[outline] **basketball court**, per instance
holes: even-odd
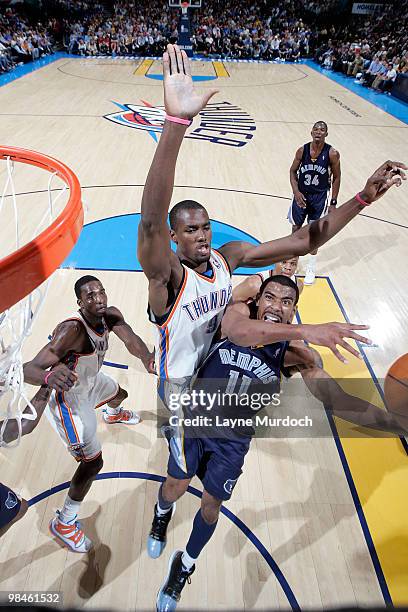
[[[255,439],[231,501],[224,506],[216,534],[200,558],[196,571],[178,606],[184,610],[292,609],[352,605],[408,604],[408,458],[401,440],[361,432],[357,438],[349,435],[350,426],[336,419],[327,423],[338,438]],[[153,117],[163,102],[160,61],[63,57],[0,88],[0,125],[4,144],[40,151],[66,163],[80,179],[86,223],[78,244],[54,277],[42,311],[24,347],[25,359],[33,358],[58,323],[76,310],[73,283],[88,270],[103,282],[111,305],[118,306],[134,329],[152,348],[153,334],[147,319],[147,283],[136,257],[137,231],[143,187],[160,132],[143,124],[137,117]],[[113,337],[104,369],[130,392],[125,405],[140,412],[143,420],[137,427],[107,426],[99,415],[99,435],[103,446],[104,468],[82,506],[81,519],[96,547],[89,555],[74,555],[58,545],[48,532],[48,523],[63,500],[75,465],[46,419],[15,449],[0,450],[1,479],[34,503],[23,520],[2,538],[0,553],[0,590],[34,590],[63,591],[65,606],[97,608],[152,610],[172,551],[185,545],[199,501],[200,481],[178,502],[165,553],[155,561],[146,554],[146,542],[159,483],[165,474],[168,446],[157,436],[155,382]],[[386,159],[407,161],[407,113],[403,122],[305,64],[276,64],[193,61],[197,87],[220,89],[207,108],[190,127],[179,158],[172,203],[188,198],[204,203],[213,221],[215,246],[244,235],[254,242],[280,237],[291,232],[286,216],[291,199],[289,169],[297,147],[309,141],[311,127],[318,119],[328,122],[328,141],[341,153],[342,179],[339,200],[341,204],[362,189],[368,176]],[[393,361],[408,350],[406,277],[408,217],[406,185],[368,208],[319,252],[317,284],[304,289],[298,312],[303,323],[349,320],[369,325],[374,346],[363,350],[364,359],[343,365],[323,349],[325,370],[339,379],[366,379],[370,400],[383,406],[378,384]],[[28,237],[48,188],[28,171],[16,169],[16,185],[24,211],[23,229]],[[246,276],[234,275],[234,285]],[[308,398],[305,410],[314,407]]]

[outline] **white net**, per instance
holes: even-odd
[[[4,180],[0,204],[1,235],[0,246],[0,259],[12,253],[37,236],[52,223],[66,205],[69,193],[69,189],[56,172],[51,173],[26,164],[15,162],[7,156],[1,163],[0,174]],[[32,328],[47,294],[52,275],[41,285],[20,301],[0,314],[0,446],[9,446],[18,445],[21,437],[23,419],[34,420],[38,414],[26,394],[23,375],[23,343],[31,333]],[[7,443],[5,433],[10,419],[15,419],[18,427],[18,434],[15,440]],[[17,174],[22,183],[18,193],[15,185]],[[33,185],[41,188],[32,191]],[[30,191],[24,189],[29,185]]]

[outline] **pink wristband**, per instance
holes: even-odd
[[[364,201],[361,197],[359,192],[355,196],[355,198],[361,205],[366,206],[370,205],[372,203]]]
[[[180,124],[186,125],[188,126],[192,124],[192,119],[185,119],[168,115],[169,114],[166,114],[165,119],[168,121]]]
[[[47,386],[48,384],[48,380],[51,374],[52,374],[52,370],[51,370],[47,372],[44,378],[44,382]]]

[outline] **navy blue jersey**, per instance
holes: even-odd
[[[211,433],[207,432],[208,436],[224,438],[236,438],[236,434],[250,436],[254,433],[253,426],[242,422],[253,418],[258,411],[272,403],[274,397],[278,399],[283,361],[287,346],[287,342],[255,347],[242,347],[234,344],[227,339],[215,345],[199,370],[192,389],[201,392],[199,406],[188,406],[188,417],[198,414],[209,417]],[[240,423],[231,428],[222,424],[240,418]]]
[[[330,163],[329,152],[332,145],[325,143],[322,150],[317,159],[312,160],[310,153],[310,149],[311,143],[308,143],[303,146],[303,153],[301,163],[298,170],[298,187],[300,192],[308,194],[327,192],[330,188]]]

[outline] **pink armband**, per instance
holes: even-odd
[[[361,197],[359,192],[355,196],[355,198],[361,205],[366,206],[370,205],[372,203],[364,201]]]
[[[192,124],[192,119],[187,119],[171,116],[167,114],[166,113],[165,119],[168,121],[188,126]]]
[[[52,374],[52,370],[49,371],[45,374],[44,381],[45,384],[48,385],[48,380],[51,374]]]

